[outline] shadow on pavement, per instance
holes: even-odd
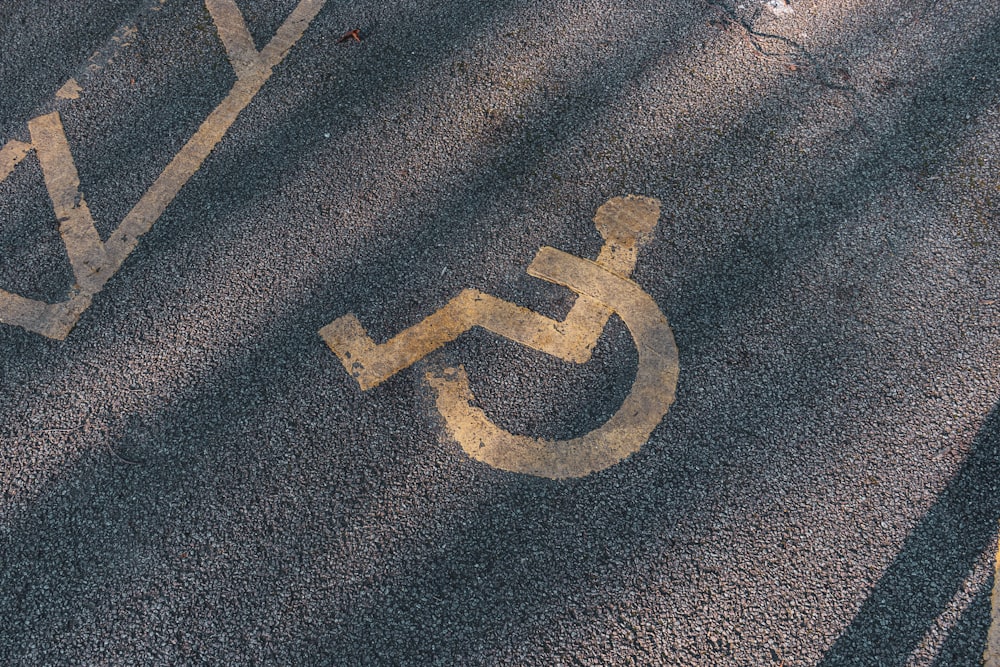
[[[3,561],[0,582],[11,595],[0,601],[0,617],[8,620],[4,644],[27,661],[38,648],[30,643],[68,638],[82,656],[94,638],[123,637],[138,650],[163,650],[159,658],[193,661],[200,651],[296,658],[300,664],[486,661],[490,655],[514,663],[538,659],[528,651],[547,644],[547,633],[562,621],[597,647],[596,627],[618,627],[614,640],[642,646],[651,631],[616,606],[683,591],[708,545],[717,472],[646,452],[645,469],[620,467],[578,482],[558,483],[513,477],[463,461],[457,447],[440,446],[432,419],[423,420],[411,377],[396,377],[375,395],[361,396],[314,332],[331,317],[364,307],[375,283],[387,294],[404,290],[415,268],[406,251],[416,246],[429,266],[448,253],[420,231],[384,241],[368,264],[333,276],[305,299],[306,305],[233,353],[154,415],[136,415],[137,425],[107,445],[145,466],[90,461],[53,482],[3,536],[18,561]],[[969,564],[990,540],[997,516],[998,415],[995,409],[978,437],[968,462],[907,543],[900,557],[827,659],[833,665],[883,650],[907,653],[959,585]],[[515,142],[460,192],[465,201],[442,200],[436,210],[441,233],[466,240],[478,231],[460,226],[518,187],[517,177],[533,161],[600,117],[600,109],[588,109],[547,139],[527,136]],[[731,256],[664,307],[673,322],[680,312],[714,330],[732,319],[730,304],[711,304],[716,283],[737,281],[742,300],[765,300],[774,275],[761,279],[758,256],[746,261],[744,274],[733,278]],[[142,262],[170,249],[174,233],[199,234],[205,222],[179,202],[172,211],[178,225],[158,227],[136,253]],[[275,169],[291,169],[308,149],[306,134],[289,143],[278,128],[260,142],[289,147],[267,167],[247,177],[265,192]],[[200,174],[188,195],[211,198],[222,168],[217,163]],[[785,248],[770,259],[781,265],[795,260],[795,250],[778,241],[745,248],[749,256]],[[92,311],[119,325],[113,282]],[[538,113],[528,124],[563,115],[575,103],[569,98]],[[887,138],[871,160],[891,157],[906,138]],[[576,84],[585,91],[605,84],[599,66]],[[388,87],[420,72],[417,67],[383,76]],[[966,521],[975,544],[958,539],[947,530]],[[891,175],[883,168],[862,192],[878,189]],[[232,220],[250,203],[231,193]],[[812,227],[809,192],[796,194]],[[903,623],[895,636],[883,637],[882,623]],[[642,57],[618,87],[643,73]],[[350,93],[332,83],[323,94]],[[657,567],[677,555],[677,569]],[[311,120],[316,115],[309,106],[296,112]],[[777,226],[771,233],[783,239],[789,229]],[[831,183],[830,205],[842,192]],[[803,385],[782,385],[788,395]],[[720,344],[708,335],[699,345]],[[691,158],[691,171],[705,166]]]
[[[911,653],[962,585],[983,553],[992,549],[1000,516],[1000,408],[994,408],[976,438],[964,464],[907,539],[898,555],[866,600],[850,625],[823,659],[822,666],[857,665],[861,655],[865,664],[882,666],[905,665]],[[966,664],[952,661],[978,655],[984,648],[990,618],[989,605],[992,579],[967,609],[957,627],[953,629],[936,662],[941,665]]]

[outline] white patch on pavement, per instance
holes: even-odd
[[[777,16],[788,16],[794,14],[794,10],[786,0],[765,0],[763,4],[774,14]]]

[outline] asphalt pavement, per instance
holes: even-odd
[[[107,0],[101,3],[6,0],[0,6],[0,639],[1,665],[591,665],[998,666],[1000,649],[988,654],[1000,514],[1000,4],[990,0],[493,0]],[[630,455],[573,471],[578,451],[617,439],[638,435]],[[535,447],[557,462],[511,471],[506,450]],[[653,214],[642,244],[607,232]],[[360,357],[347,357],[345,331],[366,365],[388,370],[367,387]],[[440,387],[465,376],[469,396],[448,404]],[[638,413],[653,415],[651,434],[634,425]],[[656,326],[629,318],[640,303]]]

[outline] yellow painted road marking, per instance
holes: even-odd
[[[239,78],[230,93],[212,112],[132,210],[108,239],[109,257],[116,271],[135,247],[139,237],[148,231],[181,189],[209,155],[242,110],[246,107],[270,76],[274,66],[281,62],[323,6],[326,0],[302,0],[262,52],[258,65],[252,76]]]
[[[320,334],[364,391],[372,388],[475,326],[479,326],[521,344],[570,362],[583,363],[589,360],[593,348],[612,312],[606,305],[586,295],[579,296],[564,321],[560,322],[476,290],[463,291],[437,312],[383,344],[375,345],[353,313],[345,315],[321,329]],[[659,217],[659,203],[646,197],[615,198],[602,206],[595,217],[595,223],[606,242],[597,260],[606,270],[621,276],[629,276],[634,268],[638,250],[647,240]]]
[[[253,39],[247,27],[243,16],[234,0],[206,0],[206,6],[216,26],[231,63],[239,78],[251,76],[259,70],[261,61],[260,53],[256,49]]]
[[[32,148],[31,144],[26,143],[14,140],[9,140],[0,151],[0,181],[6,179],[14,170],[17,166],[30,152]]]
[[[633,282],[610,273],[597,264],[550,248],[542,248],[529,268],[529,274],[559,284],[613,307],[629,329],[634,339],[639,357],[636,378],[628,395],[616,414],[601,427],[578,438],[560,441],[511,434],[493,424],[481,409],[473,407],[474,401],[463,368],[428,372],[425,377],[437,394],[436,404],[451,434],[471,457],[505,470],[553,478],[581,477],[614,465],[641,448],[673,403],[679,370],[677,349],[668,322],[654,301]]]
[[[251,60],[242,41],[246,27],[237,7],[227,0],[205,0],[214,21],[219,16],[217,27],[237,74],[237,81],[228,95],[211,113],[105,242],[101,243],[79,189],[79,181],[58,113],[47,114],[28,122],[33,144],[11,141],[0,151],[0,180],[9,175],[32,147],[36,150],[74,273],[76,283],[68,300],[55,304],[30,299],[0,289],[0,322],[15,325],[54,339],[64,340],[93,298],[119,269],[137,245],[139,238],[149,230],[223,137],[239,114],[250,102],[325,4],[326,0],[301,0],[264,49]]]
[[[1000,548],[998,548],[995,561],[994,578],[994,584],[992,592],[991,617],[991,624],[987,638],[987,643],[983,658],[984,667],[1000,667]]]
[[[55,94],[57,98],[61,99],[74,100],[79,98],[82,91],[82,88],[74,78],[70,78]]]
[[[30,120],[29,129],[33,146],[39,160],[46,186],[59,226],[59,231],[67,251],[78,289],[86,291],[99,287],[99,281],[95,279],[106,264],[105,249],[95,226],[88,207],[79,190],[80,182],[58,113],[52,113]]]
[[[640,359],[635,382],[618,412],[603,426],[579,438],[564,441],[540,439],[510,434],[492,423],[474,402],[463,367],[429,371],[424,378],[436,393],[436,404],[450,433],[471,457],[505,470],[553,478],[579,477],[609,467],[641,448],[673,403],[679,370],[677,349],[668,323],[654,301],[629,279],[640,247],[647,240],[659,217],[659,201],[631,196],[612,200],[600,208],[594,220],[606,243],[595,263],[547,247],[541,248],[528,269],[528,274],[570,288],[580,296],[562,323],[475,290],[465,290],[438,311],[380,346],[373,342],[353,314],[344,315],[322,329],[319,333],[363,390],[370,389],[476,325],[569,362],[586,362],[612,311],[621,317],[633,335]]]
[[[524,308],[472,289],[466,289],[441,309],[382,345],[374,344],[354,315],[349,314],[324,327],[320,334],[364,391],[370,389],[472,328],[478,326],[521,344],[568,361],[581,363],[587,359],[594,344],[611,312],[601,306],[593,307],[587,299],[579,298],[564,322],[559,322]]]

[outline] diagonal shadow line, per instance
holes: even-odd
[[[952,667],[970,659],[975,661],[983,654],[983,646],[987,644],[988,625],[991,614],[991,599],[995,578],[995,574],[986,580],[974,598],[970,601],[942,644],[931,667]]]
[[[717,346],[716,338],[688,334],[708,326],[715,328],[736,325],[752,302],[756,312],[783,298],[782,282],[799,257],[807,257],[849,222],[864,215],[872,197],[896,184],[910,182],[915,171],[929,177],[947,170],[950,149],[962,142],[969,116],[975,119],[1000,101],[995,85],[1000,59],[990,45],[1000,38],[1000,22],[991,23],[941,63],[934,77],[922,84],[903,110],[899,121],[862,144],[863,149],[850,160],[847,171],[819,180],[797,179],[781,189],[779,202],[765,203],[752,219],[739,221],[741,227],[726,243],[726,250],[694,271],[670,293],[661,293],[655,284],[652,292],[672,321],[683,355],[701,356]],[[722,137],[712,150],[741,166],[729,173],[733,181],[754,188],[761,165],[753,160],[739,160],[744,131],[734,124],[734,130]],[[851,308],[836,295],[830,295],[828,333],[840,342],[864,347],[860,325],[852,320]],[[770,415],[756,407],[756,397],[737,389],[727,399],[749,432],[768,425]],[[876,274],[898,261],[890,247],[857,260]],[[781,398],[815,410],[823,404],[816,396],[827,394],[827,387],[817,386],[817,394],[805,391]],[[681,163],[676,181],[698,183],[699,162]],[[918,240],[922,230],[915,229],[900,233],[905,222],[886,222],[885,236],[894,234]],[[811,375],[802,371],[821,360],[803,355],[790,367],[804,379]],[[863,119],[850,128],[848,138],[870,137]],[[747,118],[768,109],[768,98],[747,111]],[[734,199],[750,198],[753,192],[733,191]],[[637,272],[642,283],[646,270],[640,262]],[[796,452],[783,447],[779,450],[792,458]],[[681,391],[687,378],[681,372]],[[839,146],[831,145],[829,151],[834,154]],[[823,153],[812,159],[825,160]]]
[[[885,666],[905,665],[912,651],[967,577],[977,559],[992,546],[1000,513],[1000,406],[996,406],[986,420],[972,446],[966,461],[907,539],[899,553],[855,616],[851,624],[826,654],[821,666],[857,665],[859,657],[864,656],[866,664]],[[971,624],[970,631],[981,632],[984,639],[989,620],[987,615]]]
[[[1000,100],[1000,95],[989,81],[995,80],[1000,58],[987,47],[1000,39],[1000,22],[994,22],[954,55],[940,65],[937,75],[909,100],[900,122],[873,139],[868,149],[852,159],[849,171],[816,184],[808,181],[796,182],[782,191],[782,201],[795,203],[789,211],[779,202],[760,211],[747,232],[733,235],[731,252],[725,253],[686,281],[679,291],[687,296],[678,304],[667,306],[676,320],[692,320],[703,303],[718,301],[713,286],[735,273],[740,289],[729,292],[731,301],[724,301],[723,313],[733,313],[748,294],[771,299],[767,285],[754,279],[741,280],[741,274],[756,274],[739,269],[755,268],[778,277],[796,256],[817,242],[817,233],[829,234],[838,224],[864,212],[868,200],[892,182],[909,180],[915,173],[925,177],[941,173],[949,162],[948,150],[961,141],[968,117],[976,118]],[[754,185],[753,173],[760,166],[751,162],[730,173],[734,181]],[[739,150],[740,134],[736,131],[724,136],[715,147],[716,151],[731,153]],[[698,162],[683,165],[679,181],[696,181]],[[869,135],[863,120],[852,127],[849,132]],[[748,116],[766,107],[768,100],[747,111]],[[707,348],[712,342],[695,340],[695,349]],[[737,199],[750,193],[736,192]]]

